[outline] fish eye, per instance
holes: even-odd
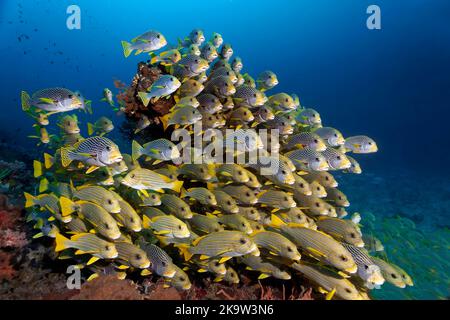
[[[184,212],[186,209],[183,207],[181,207],[180,210]],[[178,227],[181,228],[181,226]]]
[[[247,116],[247,112],[246,111],[242,114],[245,116]]]
[[[111,151],[111,147],[109,146],[107,146],[106,149],[107,151]]]
[[[164,261],[162,261],[161,264],[163,267],[167,266],[167,263]]]
[[[341,200],[342,200],[342,196],[339,196],[338,199]]]
[[[215,103],[215,99],[211,99],[211,103]]]
[[[199,172],[200,171],[202,173],[206,172],[205,171],[204,168],[200,168]]]
[[[156,37],[159,39],[160,37],[159,33]]]
[[[394,280],[395,279],[397,278],[396,274],[392,273],[391,276]]]
[[[341,261],[345,261],[344,262],[348,261],[348,258],[344,256],[340,256]]]
[[[107,251],[111,250],[111,248],[108,244],[107,246],[106,244],[105,249]]]
[[[317,139],[316,139],[314,139],[314,143],[316,143],[317,145],[318,141]]]
[[[220,264],[218,261],[215,261],[214,264],[214,266],[218,267]]]
[[[133,174],[129,177],[134,178],[135,178],[135,174]]]
[[[195,35],[198,35],[200,33],[196,32],[195,31]]]
[[[135,222],[134,218],[130,218],[130,222],[133,223]]]
[[[353,291],[349,290],[351,289],[345,288],[345,290],[347,293],[351,293]]]
[[[242,175],[244,173],[242,171],[238,171],[238,175]]]
[[[338,136],[335,132],[334,137],[336,137],[337,139]]]
[[[293,250],[289,245],[287,248],[288,253],[289,252],[293,252]]]
[[[285,196],[284,199],[284,201],[288,201],[288,197]]]
[[[194,111],[193,109],[192,114],[195,114],[195,110]]]
[[[71,98],[74,96],[71,94],[69,94],[68,97]]]
[[[169,78],[171,79],[169,80],[173,82],[175,80],[173,78]]]
[[[113,201],[110,199],[107,200],[107,201],[109,205],[112,205]]]
[[[369,145],[372,145],[372,142],[368,142]]]
[[[256,98],[257,96],[256,92],[254,95],[253,93],[253,97]]]
[[[315,203],[316,207],[320,207],[320,203],[317,202]]]
[[[200,60],[196,59],[194,61],[195,63],[199,63],[197,62]]]
[[[287,174],[286,170],[282,170],[281,172],[284,176],[285,175]]]
[[[250,197],[250,193],[248,192],[247,191],[245,195],[248,197]]]
[[[365,270],[367,270],[369,267],[370,266],[364,265]]]
[[[336,160],[341,160],[341,157],[339,156],[335,157],[338,159]]]
[[[350,233],[351,238],[356,238],[356,234],[352,232],[353,233]]]
[[[317,191],[320,191],[320,187],[317,187]]]
[[[232,202],[231,204],[231,201],[228,200],[226,203],[227,205],[231,206]]]
[[[286,98],[285,100],[286,104],[288,102],[288,98]]]
[[[156,197],[153,193],[151,196],[152,199],[156,199]]]
[[[326,181],[329,181],[329,177],[327,175],[325,178]]]
[[[110,224],[105,223],[104,226],[107,230],[110,230],[111,229],[109,225]]]
[[[241,223],[241,226],[244,227],[246,226],[245,223]]]
[[[178,229],[181,230],[182,228],[182,226],[180,225],[178,225]]]
[[[247,240],[245,238],[241,238],[240,241],[241,244],[246,244]]]
[[[207,119],[211,121],[212,119],[212,117],[207,117],[209,118]]]
[[[194,87],[198,85],[197,84],[195,81],[193,84]]]
[[[185,279],[182,275],[181,277],[179,277],[180,282],[181,281],[185,281]]]
[[[141,260],[142,258],[143,257],[139,254],[136,254],[135,257],[137,260]]]
[[[316,162],[320,162],[320,160],[317,156],[315,159]]]

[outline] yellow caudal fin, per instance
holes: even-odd
[[[135,161],[141,156],[142,156],[145,150],[137,141],[133,140],[132,143],[132,160]]]
[[[67,216],[71,214],[75,211],[75,205],[73,201],[67,198],[62,196],[60,199],[60,203],[62,216]]]
[[[159,117],[160,120],[163,125],[164,131],[167,129],[169,120],[169,114],[167,114],[161,117]]]
[[[56,240],[56,245],[55,252],[58,252],[64,250],[68,248],[68,244],[70,241],[70,240],[66,238],[62,235],[60,233],[56,233],[55,242]]]
[[[151,222],[150,218],[145,215],[143,217],[143,227],[147,229],[150,228],[151,224]]]
[[[181,189],[180,198],[185,198],[187,196],[186,193],[187,192],[186,189],[182,188]]]
[[[138,92],[138,96],[139,96],[141,100],[144,105],[145,106],[147,107],[150,101],[150,98],[149,98],[147,93],[145,92]]]
[[[131,44],[125,41],[123,41],[121,42],[122,46],[124,55],[126,58],[129,57],[133,50],[131,48]]]
[[[173,182],[172,187],[171,189],[178,193],[179,193],[183,185],[183,181],[180,181],[178,180]]]
[[[36,160],[34,160],[33,163],[34,177],[36,178],[40,177],[43,173],[42,167],[42,163],[40,161]]]
[[[88,131],[88,135],[91,136],[94,132],[95,131],[94,126],[93,124],[88,122],[87,125]]]
[[[26,200],[25,204],[25,208],[27,208],[31,207],[35,205],[35,202],[36,198],[30,194],[26,192],[24,192],[24,195]]]
[[[69,148],[61,147],[61,160],[63,167],[65,167],[69,166],[72,161],[72,160],[69,155],[70,151],[70,149]]]
[[[21,100],[22,110],[25,111],[29,110],[30,108],[30,99],[31,99],[28,93],[24,91],[22,91],[21,94]]]
[[[181,245],[180,244],[179,249],[181,252],[181,253],[184,257],[185,261],[189,261],[192,257],[194,255],[190,252],[189,251],[189,247],[185,245]]]
[[[278,228],[285,225],[287,224],[280,218],[274,214],[272,214],[271,217],[271,226]]]
[[[46,169],[48,169],[52,167],[54,163],[54,157],[47,153],[44,153],[44,164]]]
[[[336,291],[336,288],[332,288],[334,289],[332,290],[326,294],[326,300],[331,300],[333,297]]]
[[[42,193],[48,190],[49,184],[49,183],[48,179],[44,178],[40,180],[39,187],[39,193]]]

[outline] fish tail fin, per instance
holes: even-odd
[[[163,125],[164,131],[167,129],[168,125],[169,118],[169,114],[167,114],[161,117],[159,117],[160,120]]]
[[[133,140],[132,143],[132,160],[135,161],[141,156],[143,155],[145,150],[137,141]]]
[[[284,221],[274,214],[272,214],[271,217],[271,225],[274,227],[278,227],[276,228],[286,225],[286,223]]]
[[[91,136],[94,132],[94,126],[93,124],[88,122],[87,125],[88,131],[88,135]]]
[[[74,212],[75,210],[75,203],[71,200],[63,196],[60,199],[61,212],[62,216],[67,216]]]
[[[70,241],[70,240],[62,235],[58,232],[57,232],[55,237],[56,245],[55,252],[58,252],[63,250],[67,248],[68,248],[68,244]]]
[[[150,63],[153,64],[154,64],[159,61],[158,56],[153,52],[150,53],[151,59]]]
[[[85,100],[83,111],[84,109],[85,113],[87,113],[91,115],[92,115],[93,111],[92,113],[92,101],[90,100]]]
[[[173,190],[178,193],[180,193],[180,191],[183,185],[183,181],[179,180],[178,181],[174,181],[173,183],[172,190]]]
[[[30,99],[31,99],[29,95],[26,91],[22,91],[21,94],[21,100],[22,110],[24,111],[28,111],[30,108]]]
[[[149,98],[147,93],[145,92],[138,92],[138,95],[142,101],[144,105],[145,106],[147,107],[150,101],[150,98]]]
[[[129,57],[133,50],[131,47],[131,43],[124,41],[121,42],[122,46],[124,55],[127,59]]]
[[[184,198],[187,197],[187,190],[185,188],[181,188],[180,198]]]
[[[178,247],[185,260],[185,261],[189,261],[192,258],[193,254],[189,251],[189,247],[187,245],[181,244],[183,245],[179,245]]]
[[[44,178],[40,180],[39,187],[39,192],[42,193],[48,190],[49,183],[48,179]]]
[[[35,197],[32,195],[26,192],[24,192],[24,195],[26,200],[25,204],[25,208],[27,208],[31,207],[35,205],[36,197]]]
[[[42,163],[39,161],[34,159],[33,164],[34,177],[37,178],[41,176],[42,176],[43,172],[42,167]]]
[[[144,228],[148,229],[149,227],[150,229],[151,222],[150,218],[148,216],[144,215],[142,220],[143,222],[142,224]]]
[[[73,159],[70,158],[71,149],[65,147],[61,147],[61,160],[63,167],[65,167],[69,166]]]
[[[46,169],[48,169],[52,167],[54,163],[54,157],[47,153],[44,153],[44,164]]]

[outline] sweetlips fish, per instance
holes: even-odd
[[[361,135],[359,136],[354,136],[346,138],[345,141],[344,146],[347,151],[350,151],[354,153],[373,153],[378,151],[378,149],[377,145],[375,141],[369,137]]]
[[[319,198],[323,198],[327,197],[327,192],[325,188],[319,183],[316,181],[314,181],[309,184],[312,192],[312,196]]]
[[[243,68],[243,63],[241,58],[239,57],[234,57],[234,58],[231,63],[231,67],[234,72],[239,73]]]
[[[236,201],[229,195],[225,192],[220,190],[211,190],[214,195],[217,201],[217,206],[222,210],[227,213],[237,213],[239,212],[239,208],[237,205]]]
[[[178,266],[174,265],[174,267],[176,271],[173,277],[167,279],[167,282],[171,284],[170,285],[179,290],[188,290],[190,289],[192,285],[189,278],[185,272],[180,268]]]
[[[95,258],[106,259],[113,259],[118,257],[118,252],[114,244],[110,242],[104,240],[93,234],[89,233],[79,233],[72,236],[70,240],[66,238],[62,235],[58,233],[56,236],[56,246],[55,251],[58,252],[70,248],[77,249],[76,254],[92,254]],[[90,262],[94,262],[99,259],[94,259]]]
[[[23,90],[21,94],[22,109],[29,112],[30,108],[34,108],[45,111],[48,111],[47,116],[51,114],[70,111],[78,109],[82,109],[86,111],[90,111],[89,105],[80,92],[75,91],[75,92],[65,88],[55,88],[42,89],[36,92],[30,97],[28,93]]]
[[[142,242],[140,242],[140,246],[145,252],[147,256],[150,260],[152,262],[150,267],[152,271],[161,276],[169,278],[172,278],[175,274],[177,270],[173,262],[171,257],[161,248],[154,244],[150,244]]]
[[[193,214],[193,216],[189,221],[192,227],[197,231],[198,231],[203,234],[207,234],[209,233],[222,231],[224,230],[223,226],[219,223],[219,221],[217,217],[211,215]]]
[[[161,161],[169,161],[180,157],[180,153],[177,147],[174,143],[167,139],[161,138],[147,143],[142,146],[137,142],[133,139],[132,146],[132,159],[137,160],[140,156],[145,155],[149,159],[155,159]]]
[[[114,128],[114,126],[111,120],[106,117],[102,116],[93,124],[88,122],[87,126],[88,128],[88,135],[96,134],[100,136],[102,136],[107,133],[111,132]]]
[[[78,125],[78,119],[76,115],[66,115],[60,119],[58,125],[65,134],[76,134],[80,133],[80,129]]]
[[[328,164],[330,169],[335,170],[347,169],[351,167],[351,164],[346,155],[340,152],[333,148],[329,147],[327,147],[321,154],[324,156]]]
[[[167,194],[163,194],[162,196],[161,194],[161,202],[165,212],[169,213],[167,214],[172,214],[177,217],[181,219],[188,219],[192,218],[193,214],[188,204],[181,199],[178,195]]]
[[[151,190],[161,192],[165,189],[171,189],[179,193],[184,181],[173,181],[168,177],[151,170],[142,168],[135,168],[129,172],[121,181],[120,183],[137,190]]]
[[[217,201],[214,194],[209,190],[207,188],[199,187],[194,187],[186,190],[184,189],[181,190],[180,198],[185,198],[185,197],[193,199],[204,205],[216,206],[217,205]]]
[[[208,61],[194,54],[188,54],[175,64],[171,68],[171,73],[176,77],[182,80],[196,76],[206,71],[209,67]]]
[[[154,234],[163,236],[169,238],[188,238],[191,234],[187,226],[184,222],[172,215],[167,215],[157,216],[150,218],[144,215],[143,220],[143,224],[144,228],[148,228],[152,229]]]
[[[243,85],[244,85],[248,86],[252,88],[256,88],[257,87],[255,79],[247,73],[243,74],[245,75],[241,75],[241,77],[243,80],[242,86]],[[238,77],[239,79],[239,74]]]
[[[150,126],[151,123],[149,119],[146,115],[142,115],[138,121],[136,126],[136,130],[133,132],[136,134],[140,132]]]
[[[263,248],[269,251],[273,255],[277,255],[295,261],[300,260],[301,256],[297,249],[296,245],[288,239],[282,235],[278,233],[270,231],[263,231],[255,233],[252,237],[253,241],[257,244],[258,247]]]
[[[95,170],[99,167],[104,167],[116,162],[120,162],[123,158],[117,145],[112,141],[104,137],[95,136],[86,139],[71,146],[61,147],[60,153],[61,153],[62,166],[66,167],[74,160],[80,161],[91,166],[87,173],[89,173]]]
[[[343,170],[343,172],[349,173],[360,174],[362,173],[362,170],[358,162],[352,157],[348,155],[346,155],[351,164],[352,165],[348,168]]]
[[[148,258],[146,254],[143,250],[131,243],[118,241],[114,243],[114,244],[118,252],[118,259],[124,261],[132,267],[140,269],[145,269],[151,267],[151,262]]]
[[[328,145],[333,147],[337,147],[344,144],[345,140],[341,132],[334,128],[330,127],[323,127],[319,128],[313,129],[313,132],[322,138]]]
[[[237,87],[236,92],[233,97],[234,101],[237,105],[242,105],[246,106],[255,107],[261,106],[267,101],[267,97],[261,92],[255,88],[246,85],[242,85],[242,86]]]
[[[167,45],[167,41],[161,33],[157,31],[152,30],[145,33],[134,38],[131,42],[122,41],[123,52],[125,57],[129,57],[134,50],[136,55],[145,52],[147,53],[158,50]]]
[[[204,91],[206,93],[211,93],[217,96],[217,97],[224,98],[228,96],[233,95],[236,91],[236,89],[230,77],[224,76],[217,76],[212,79],[206,82],[205,88]]]
[[[216,49],[220,47],[223,43],[223,38],[221,34],[214,32],[211,37],[210,42],[214,45]]]
[[[208,61],[209,63],[216,59],[218,57],[218,53],[216,48],[213,43],[209,42],[208,42],[201,48],[201,52],[200,56],[204,59]]]
[[[151,85],[147,92],[139,92],[138,95],[141,99],[144,105],[147,107],[150,101],[154,102],[163,97],[167,97],[174,92],[181,86],[181,82],[175,77],[171,75],[162,75]]]
[[[329,169],[329,165],[325,156],[318,152],[311,149],[296,149],[285,154],[292,162],[298,170],[305,171],[326,171]]]
[[[296,106],[291,96],[285,93],[279,93],[269,97],[268,100],[269,105],[273,107],[275,111],[276,110],[284,112],[293,110],[297,107]]]
[[[209,76],[209,80],[211,80],[218,77],[225,77],[229,79],[232,83],[232,84],[236,84],[238,79],[236,74],[233,70],[228,67],[220,67],[211,72],[211,73]]]
[[[89,201],[95,203],[111,213],[119,213],[121,209],[119,202],[115,193],[104,188],[100,186],[82,186],[77,188],[72,188],[71,192],[72,194],[72,198],[75,199]]]
[[[326,190],[327,195],[325,200],[336,206],[342,207],[346,207],[350,206],[350,202],[348,200],[346,195],[341,191],[335,188],[328,188]]]
[[[328,172],[324,171],[320,171],[316,172],[310,172],[302,177],[307,181],[311,183],[314,181],[316,181],[321,185],[327,188],[334,188],[338,187],[338,183],[333,176],[333,175]]]
[[[363,247],[364,245],[358,226],[350,220],[346,220],[324,216],[317,219],[316,223],[319,229],[332,236],[341,242],[350,244],[357,247]]]
[[[221,223],[234,230],[237,230],[247,234],[252,234],[253,230],[247,219],[240,214],[227,214],[223,215],[220,215],[217,220]]]
[[[108,88],[105,88],[103,91],[103,98],[100,100],[106,102],[111,105],[109,106],[114,106],[113,95],[112,91]]]
[[[319,113],[315,110],[311,108],[305,108],[298,114],[296,118],[298,122],[304,125],[311,126],[321,126],[322,121]]]
[[[160,64],[165,66],[169,66],[178,62],[182,57],[180,51],[176,49],[172,49],[160,53],[159,55],[154,54],[152,51],[151,55],[150,53],[151,57],[150,63],[153,64],[160,63]]]
[[[165,129],[169,126],[173,125],[177,126],[182,125],[189,125],[193,124],[202,119],[202,115],[197,108],[187,105],[175,109],[168,114],[160,118],[162,122]]]
[[[73,218],[69,213],[63,216],[59,205],[59,201],[58,197],[52,194],[41,194],[37,196],[34,196],[26,192],[24,194],[26,200],[25,204],[25,208],[29,208],[33,206],[38,206],[42,209],[48,210],[55,218],[64,223],[69,223]]]
[[[205,113],[213,114],[221,110],[222,110],[223,107],[220,101],[215,95],[208,93],[203,93],[197,97],[197,99],[199,103],[199,109],[203,111]]]
[[[264,91],[271,89],[277,85],[279,83],[276,74],[269,70],[268,70],[261,72],[258,76],[256,81],[259,90]]]
[[[200,255],[200,259],[203,260],[213,257],[218,257],[220,258],[219,262],[221,263],[233,257],[249,254],[258,256],[260,253],[255,243],[245,234],[239,231],[221,231],[208,234],[198,238],[192,242],[192,245],[182,249],[187,262],[193,255]]]
[[[322,152],[326,149],[326,145],[320,136],[314,133],[308,132],[302,132],[297,134],[290,136],[287,141],[286,145],[283,146],[284,150],[290,150],[296,148],[300,149],[307,148],[318,152]]]
[[[382,275],[386,281],[395,286],[399,288],[405,288],[407,285],[404,278],[402,276],[401,272],[397,267],[390,263],[382,259],[377,257],[371,256],[370,259],[380,268]]]
[[[176,95],[175,98],[179,105],[183,105],[183,102],[180,102],[181,98],[189,96],[194,97],[201,93],[204,89],[205,88],[203,84],[199,81],[194,79],[186,79],[181,85],[178,90]],[[187,103],[187,105],[191,105],[192,106],[191,104]]]
[[[296,206],[296,203],[293,198],[292,195],[286,192],[278,190],[263,190],[257,194],[258,203],[264,206],[268,206],[272,208],[283,209],[288,209]]]
[[[193,44],[199,46],[205,41],[205,38],[203,30],[199,29],[193,29],[189,34],[187,38],[183,39],[185,40],[184,46],[191,44]]]
[[[180,99],[176,106],[181,106],[185,105],[190,106],[196,108],[197,108],[201,105],[195,96],[185,96],[181,98]]]
[[[244,255],[246,256],[238,257],[238,261],[246,265],[247,270],[262,272],[258,278],[259,279],[264,279],[271,276],[278,279],[287,280],[292,279],[289,273],[280,269],[274,265],[268,262],[263,261],[261,257],[258,257],[250,255]]]

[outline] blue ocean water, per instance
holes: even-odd
[[[346,136],[365,134],[375,138],[379,147],[379,153],[357,157],[365,173],[357,177],[342,176],[342,184],[352,204],[351,210],[360,211],[364,221],[365,215],[373,214],[377,218],[371,227],[383,238],[382,220],[398,216],[414,221],[416,230],[424,235],[386,232],[385,245],[395,263],[395,255],[407,258],[397,260],[409,273],[420,278],[421,268],[436,262],[438,268],[432,281],[416,281],[416,286],[400,291],[388,286],[377,293],[380,298],[410,298],[431,299],[449,297],[448,259],[438,264],[435,256],[421,251],[419,256],[414,250],[433,250],[430,244],[423,243],[423,238],[434,236],[448,258],[450,206],[449,143],[448,116],[450,77],[450,31],[449,24],[450,4],[447,0],[373,1],[331,0],[287,1],[240,1],[234,0],[152,1],[138,0],[130,1],[46,0],[24,1],[2,0],[0,4],[0,60],[2,65],[0,99],[3,107],[0,113],[0,137],[4,142],[35,149],[35,144],[26,137],[33,133],[31,119],[24,116],[20,106],[20,90],[31,92],[46,87],[60,86],[80,90],[85,97],[94,101],[94,114],[114,116],[108,108],[98,102],[105,87],[113,88],[115,78],[129,83],[136,70],[136,63],[142,60],[141,56],[124,58],[120,42],[152,28],[161,31],[171,43],[176,43],[178,37],[184,37],[194,28],[203,28],[207,37],[214,31],[221,33],[226,41],[232,44],[236,55],[243,59],[245,72],[255,75],[268,68],[276,73],[280,82],[276,92],[298,93],[303,106],[317,108],[325,124],[340,129]],[[77,4],[81,10],[81,30],[69,30],[66,26],[67,6]],[[381,7],[381,30],[368,30],[366,8],[373,3]],[[403,237],[412,236],[410,253],[399,249]],[[390,227],[395,228],[395,222],[386,220]]]

